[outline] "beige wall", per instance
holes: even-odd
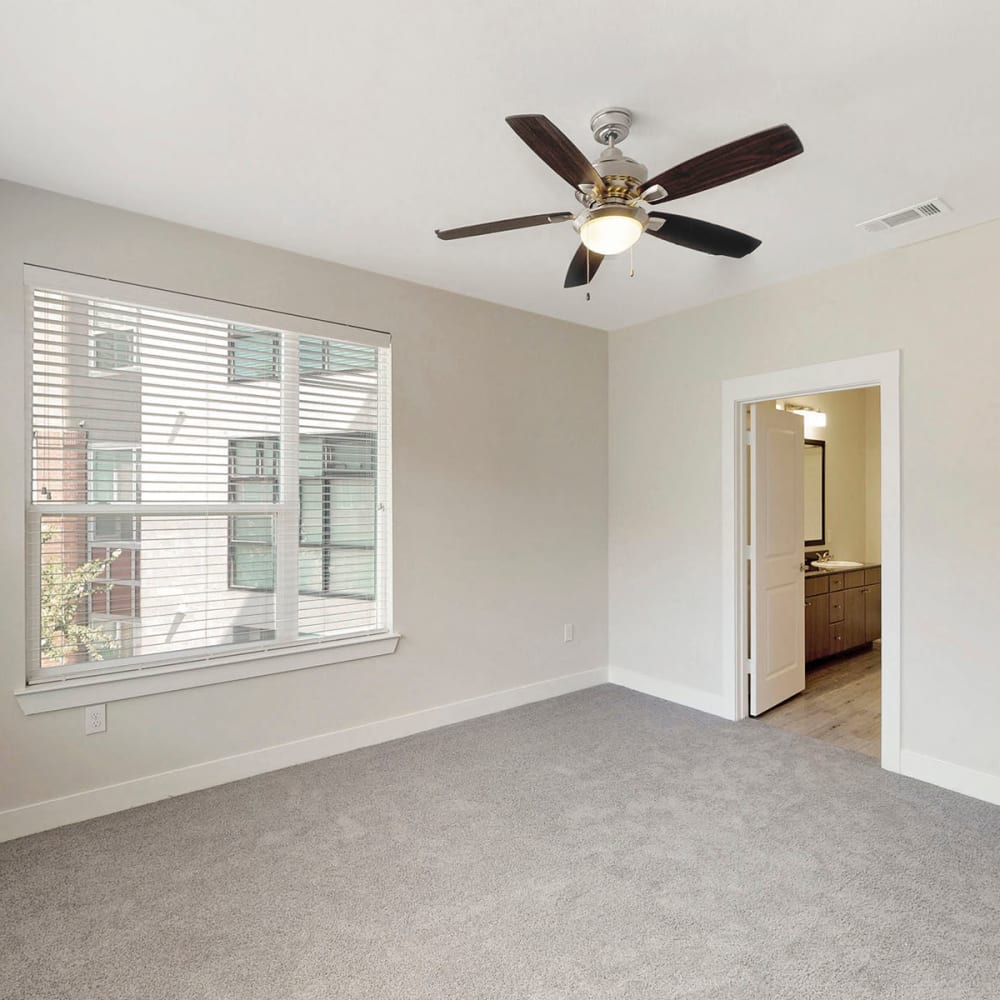
[[[0,404],[6,443],[0,480],[0,556],[7,571],[0,611],[0,812],[10,808],[596,668],[607,666],[607,466],[606,335],[600,332],[37,190],[0,182],[0,334],[3,340]],[[392,331],[394,379],[395,625],[404,638],[394,655],[110,704],[107,734],[84,738],[82,708],[25,718],[11,693],[24,679],[24,315],[22,270],[28,262]],[[563,623],[575,623],[576,641],[563,644]]]
[[[879,427],[878,386],[823,394],[788,397],[785,404],[797,404],[823,411],[827,417],[827,426],[808,430],[806,437],[826,441],[826,542],[822,548],[830,551],[833,559],[878,562],[880,549],[878,534],[879,508]],[[876,529],[873,537],[869,538],[872,521]]]
[[[996,280],[1000,223],[992,223],[612,334],[609,351],[610,458],[610,611],[612,668],[632,669],[659,683],[717,695],[722,692],[721,607],[721,380],[899,349],[901,353],[902,749],[993,777],[1000,777],[1000,672],[997,668],[997,628],[992,571],[982,554],[1000,548],[1000,525],[993,500],[1000,488],[1000,464],[983,458],[997,453],[999,431],[991,411],[1000,364],[1000,284]]]

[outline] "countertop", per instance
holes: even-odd
[[[879,567],[882,563],[864,563],[850,569],[836,569],[832,570],[822,569],[815,570],[811,569],[804,574],[805,578],[834,575],[832,574],[841,573],[855,572],[867,569]]]

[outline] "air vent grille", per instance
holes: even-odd
[[[948,205],[938,197],[928,201],[897,210],[886,215],[857,224],[857,228],[870,232],[882,232],[945,213],[950,212]]]

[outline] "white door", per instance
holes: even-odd
[[[804,545],[803,458],[804,445],[803,420],[793,413],[776,410],[773,403],[761,403],[750,406],[750,515],[749,519],[750,605],[750,714],[756,716],[805,689],[803,549]]]

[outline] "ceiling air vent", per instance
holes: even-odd
[[[940,197],[931,200],[901,209],[880,217],[857,224],[857,228],[870,232],[879,232],[897,228],[904,225],[951,211],[948,206]]]

